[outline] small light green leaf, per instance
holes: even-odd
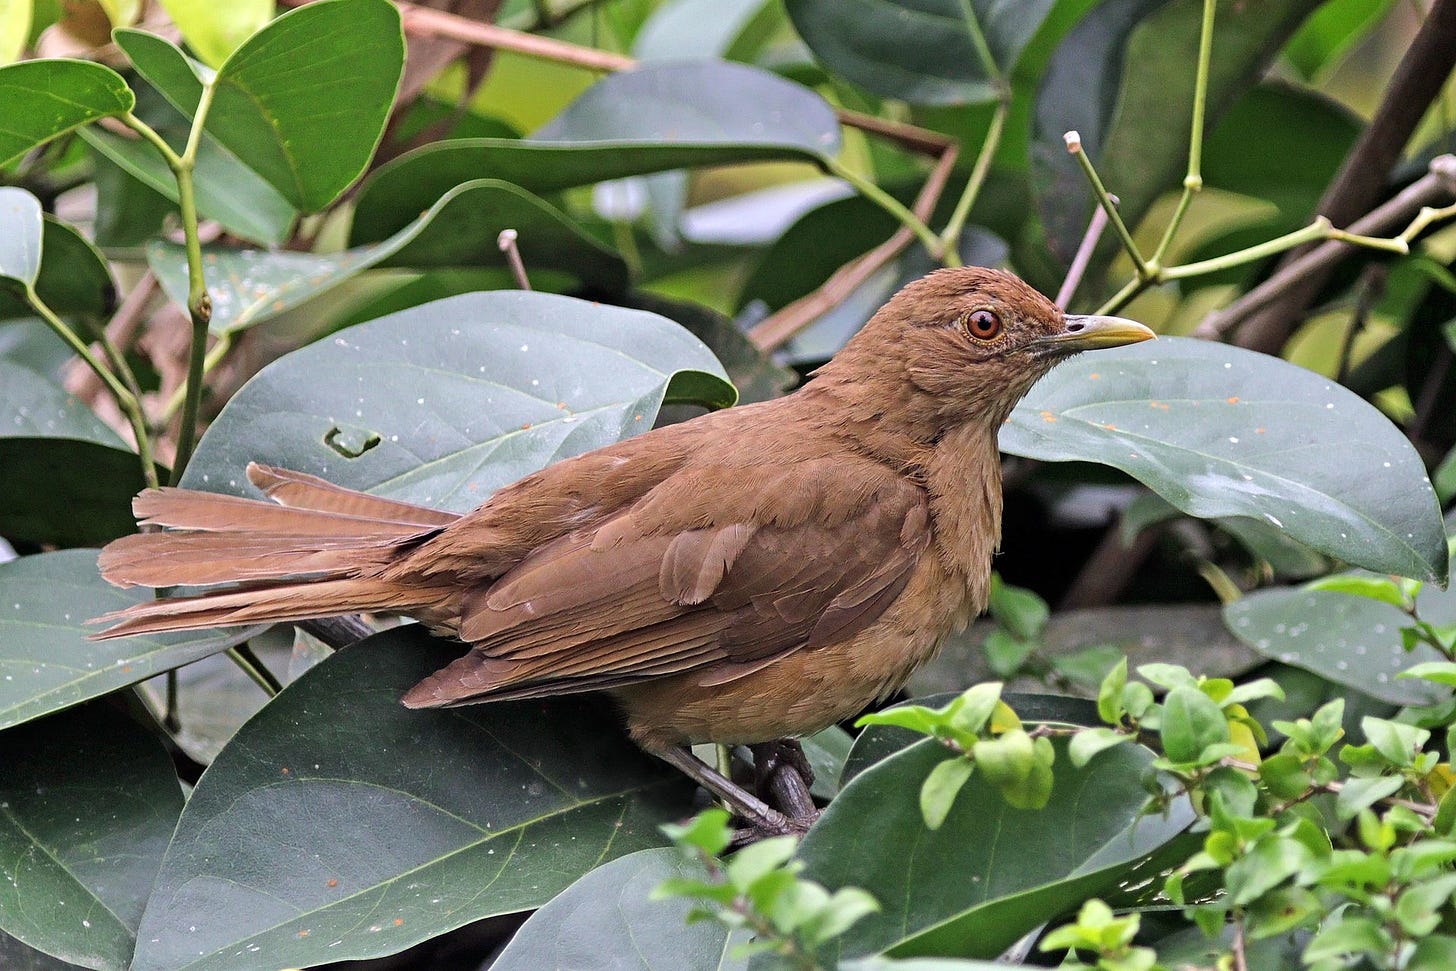
[[[1400,776],[1375,776],[1377,777],[1351,778],[1346,780],[1336,799],[1336,811],[1340,819],[1348,820],[1354,817],[1380,800],[1393,795],[1402,788],[1404,781]]]
[[[61,135],[101,118],[125,114],[135,106],[135,97],[120,75],[105,66],[92,62],[63,59],[37,59],[0,67],[0,104],[5,105],[5,120],[0,132],[0,166],[7,165],[33,149]]]
[[[939,829],[949,812],[956,796],[975,771],[975,763],[965,757],[953,757],[941,762],[927,775],[920,791],[920,804],[926,827],[932,830]]]
[[[230,0],[226,3],[217,3],[206,0],[161,0],[163,6],[189,45],[205,62],[214,67],[220,66],[235,49],[270,21],[273,14],[274,0]]]
[[[1188,687],[1177,687],[1169,692],[1164,702],[1161,730],[1161,737],[1164,749],[1169,759],[1176,763],[1191,763],[1197,761],[1207,747],[1229,743],[1230,733],[1227,720],[1219,706],[1200,690]]]
[[[1442,661],[1444,662],[1427,662],[1415,665],[1400,673],[1397,677],[1404,678],[1419,678],[1441,684],[1456,686],[1456,662]]]
[[[1004,584],[999,574],[993,573],[988,608],[994,619],[1020,640],[1027,641],[1039,637],[1049,617],[1050,611],[1045,601],[1033,591]]]
[[[1091,461],[1114,466],[1140,480],[1187,514],[1203,517],[1244,515],[1262,519],[1311,547],[1375,571],[1443,581],[1448,571],[1448,555],[1438,506],[1422,462],[1404,435],[1381,413],[1337,383],[1273,357],[1206,341],[1167,337],[1157,341],[1083,355],[1063,365],[1035,386],[1001,430],[1002,451],[1048,461]]]
[[[1099,753],[1131,740],[1130,736],[1116,731],[1110,728],[1088,728],[1080,731],[1072,737],[1068,745],[1068,756],[1073,766],[1080,768],[1084,766]]]
[[[1338,574],[1318,579],[1307,584],[1303,588],[1310,590],[1327,591],[1365,597],[1390,604],[1397,607],[1404,607],[1406,602],[1400,587],[1394,579],[1360,574]]]
[[[1099,717],[1110,726],[1120,724],[1124,712],[1123,701],[1123,691],[1127,684],[1128,670],[1128,661],[1125,654],[1102,681],[1098,689],[1097,705]]]
[[[1368,741],[1392,767],[1406,768],[1411,765],[1416,755],[1430,738],[1430,731],[1421,728],[1371,716],[1367,716],[1361,719],[1361,729]]]

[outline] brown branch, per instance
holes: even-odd
[[[914,240],[914,233],[903,225],[883,243],[840,267],[817,289],[784,307],[748,330],[748,337],[761,350],[767,352],[780,347],[811,322],[841,303],[860,286],[901,254]],[[959,144],[952,141],[945,146],[912,207],[914,214],[923,221],[928,220],[945,188],[959,153]]]
[[[1342,240],[1328,240],[1282,268],[1258,286],[1221,311],[1209,316],[1193,331],[1193,336],[1208,339],[1218,339],[1293,290],[1312,275],[1326,273],[1346,256],[1352,245]],[[1456,156],[1444,155],[1431,160],[1429,173],[1410,185],[1398,195],[1350,226],[1347,232],[1363,236],[1381,235],[1410,220],[1424,207],[1456,197]]]
[[[635,59],[623,55],[497,26],[399,0],[396,4],[400,11],[405,32],[417,36],[446,39],[565,63],[591,70],[610,72],[629,70],[637,65]]]
[[[1376,204],[1414,131],[1456,64],[1456,0],[1436,0],[1394,74],[1373,119],[1347,157],[1339,174],[1327,189],[1316,209],[1341,228]],[[1237,344],[1268,353],[1279,351],[1331,275],[1333,262],[1306,271],[1300,279],[1248,320],[1238,336]],[[1297,251],[1283,258],[1281,270],[1300,260],[1305,253]]]

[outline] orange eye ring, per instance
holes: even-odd
[[[997,314],[989,310],[984,309],[973,311],[964,320],[964,326],[968,334],[973,338],[984,341],[993,340],[1001,335],[1003,327],[1002,322]]]

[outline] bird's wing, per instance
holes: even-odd
[[[422,682],[404,700],[416,707],[598,690],[696,669],[708,685],[734,679],[797,649],[814,650],[868,628],[899,595],[931,537],[924,490],[874,462],[809,463],[766,482],[734,520],[678,529],[654,494],[598,526],[567,535],[535,551],[509,572],[465,597],[459,636],[475,646],[468,655]]]

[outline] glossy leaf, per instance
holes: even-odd
[[[543,293],[497,291],[459,295],[358,325],[274,362],[234,396],[204,436],[183,480],[186,486],[244,495],[246,462],[256,460],[321,475],[338,484],[459,511],[471,509],[497,488],[558,459],[604,445],[649,428],[662,402],[732,403],[733,393],[712,353],[682,328],[655,315]]]
[[[1224,607],[1224,619],[1229,630],[1254,649],[1275,660],[1308,670],[1326,679],[1395,704],[1414,705],[1432,703],[1450,695],[1448,690],[1418,679],[1399,678],[1400,674],[1419,664],[1444,660],[1435,649],[1422,643],[1409,652],[1404,649],[1401,630],[1412,622],[1399,607],[1370,598],[1346,593],[1295,588],[1258,591]],[[1443,591],[1427,583],[1415,601],[1420,618],[1437,626],[1456,623],[1456,590]]]
[[[0,883],[0,929],[32,947],[63,960],[95,969],[126,969],[131,959],[136,927],[184,800],[172,763],[156,734],[112,708],[92,704],[0,733],[0,838],[0,869],[8,878]]]
[[[217,3],[206,0],[162,0],[162,5],[189,45],[205,62],[215,67],[223,63],[234,50],[269,21],[273,14],[273,0],[231,0],[227,3]]]
[[[114,588],[97,574],[95,550],[68,550],[28,556],[0,565],[0,643],[6,647],[0,657],[0,728],[5,728],[73,705],[222,650],[257,630],[235,629],[225,634],[209,632],[139,636],[109,641],[86,640],[98,627],[85,623],[92,618],[151,598],[150,590]]]
[[[789,160],[820,162],[840,151],[839,126],[831,107],[811,90],[754,67],[716,61],[650,65],[602,79],[530,139],[458,139],[425,146],[388,163],[372,175],[360,191],[351,237],[353,244],[382,240],[415,218],[453,186],[482,176],[512,182],[532,192],[544,193],[606,180],[682,168],[754,161]]]
[[[1101,755],[1089,769],[1070,767],[1061,745],[1050,803],[1041,811],[1011,809],[999,793],[976,774],[965,784],[939,830],[926,830],[920,807],[920,784],[946,756],[942,745],[928,738],[879,761],[852,778],[806,837],[798,854],[807,864],[804,876],[820,881],[829,889],[853,885],[866,889],[881,903],[883,910],[860,921],[841,940],[843,958],[887,951],[894,957],[941,955],[994,957],[1028,931],[1086,899],[1115,887],[1129,864],[1171,839],[1193,820],[1191,809],[1176,803],[1170,816],[1138,817],[1147,797],[1139,782],[1153,756],[1147,750],[1126,744]],[[850,847],[896,847],[894,853],[856,854]],[[1057,839],[1046,839],[1048,820],[1056,821]],[[1008,852],[1015,854],[1015,866],[1005,866]]]
[[[0,279],[27,289],[35,284],[41,268],[43,222],[41,205],[34,195],[22,188],[4,186],[0,188],[0,240]]]
[[[397,702],[408,686],[458,655],[459,647],[407,625],[367,639],[313,667],[244,726],[204,774],[182,814],[139,931],[135,971],[306,965],[388,954],[482,917],[540,906],[601,861],[662,842],[656,825],[687,812],[686,784],[627,740],[611,710],[574,699],[411,712]]]
[[[1039,89],[1035,108],[1032,156],[1036,202],[1053,252],[1068,261],[1083,234],[1094,200],[1077,163],[1066,151],[1062,134],[1075,129],[1111,192],[1118,196],[1125,221],[1135,224],[1161,192],[1175,188],[1186,167],[1203,0],[1109,0],[1090,11],[1060,43]],[[1255,7],[1233,0],[1219,0],[1207,98],[1207,125],[1216,126],[1223,111],[1258,81],[1281,44],[1321,0],[1267,0]],[[1102,251],[1109,258],[1116,248],[1110,239]]]
[[[253,242],[277,244],[287,239],[298,214],[280,193],[205,133],[198,154],[195,177],[198,209],[201,216],[215,220],[231,233]],[[151,146],[139,140],[129,139],[98,129],[83,129],[82,136],[89,145],[138,181],[175,203],[177,199],[176,182],[165,162]]]
[[[1372,406],[1334,382],[1269,356],[1192,339],[1164,338],[1157,341],[1085,355],[1063,365],[1032,389],[1000,433],[1003,451],[1047,461],[1083,460],[1111,465],[1135,477],[1185,513],[1201,517],[1248,516],[1263,519],[1312,548],[1377,571],[1444,580],[1448,560],[1438,507],[1420,459],[1404,436]]]
[[[246,41],[220,67],[213,82],[215,93],[205,124],[206,130],[299,210],[312,213],[329,205],[363,172],[382,134],[403,66],[404,46],[397,9],[385,0],[323,0],[285,13]],[[133,30],[117,40],[133,50],[146,50],[138,62],[150,81],[188,118],[195,113],[204,84],[178,53],[171,56]]]
[[[1393,5],[1393,0],[1331,0],[1314,12],[1284,46],[1283,55],[1305,79],[1311,79],[1325,67],[1334,63]]]
[[[536,971],[543,968],[591,968],[603,971],[722,971],[745,968],[748,962],[729,956],[729,930],[718,921],[687,921],[694,902],[684,898],[655,899],[653,891],[670,879],[706,880],[706,870],[674,848],[653,848],[632,853],[589,872],[531,916],[491,965],[493,971]]]
[[[0,469],[0,536],[66,546],[100,543],[133,531],[135,525],[130,513],[130,498],[145,485],[137,455],[87,408],[52,381],[11,360],[0,358]]]
[[[857,0],[830,4],[819,0],[787,0],[786,8],[799,34],[827,68],[875,93],[917,104],[938,105],[992,101],[1001,95],[998,78],[1008,75],[1054,5],[1052,0],[1029,0],[1007,4],[994,0]],[[987,65],[975,35],[981,35],[993,65]]]
[[[502,229],[515,228],[527,267],[566,270],[583,282],[614,291],[626,286],[626,267],[619,256],[585,233],[552,206],[513,185],[493,180],[474,180],[451,189],[424,214],[385,241],[335,253],[313,253],[215,248],[204,251],[204,269],[214,307],[210,325],[215,334],[241,331],[288,310],[376,265],[420,267],[507,265],[496,241]],[[184,246],[159,240],[147,246],[148,263],[164,290],[175,301],[185,306],[189,286]]]
[[[125,114],[135,105],[134,95],[115,71],[97,63],[64,59],[37,59],[0,67],[0,104],[5,105],[5,121],[0,133],[0,166],[4,166],[52,139],[101,118]]]

